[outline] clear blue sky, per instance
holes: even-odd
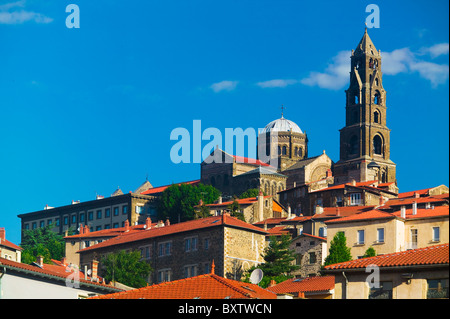
[[[193,120],[202,120],[202,128],[261,128],[280,116],[281,103],[286,107],[285,117],[297,123],[309,136],[309,156],[319,155],[324,149],[335,162],[339,159],[339,130],[344,126],[345,90],[348,84],[349,52],[356,47],[364,32],[367,4],[374,3],[380,7],[380,29],[369,29],[369,36],[383,55],[383,84],[387,92],[388,126],[391,130],[391,158],[397,165],[398,186],[402,192],[449,183],[448,32],[448,0],[419,1],[236,1],[130,1],[76,0],[68,1],[0,0],[0,194],[1,198],[0,227],[5,227],[7,238],[14,243],[20,244],[20,220],[16,215],[43,209],[45,205],[58,206],[70,204],[72,200],[90,201],[98,194],[108,196],[119,186],[124,192],[135,190],[147,178],[155,186],[200,178],[200,164],[173,164],[170,159],[170,150],[175,142],[170,140],[170,131],[181,126],[192,132]],[[66,5],[76,3],[80,10],[80,29],[66,28]]]

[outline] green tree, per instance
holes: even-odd
[[[248,190],[244,192],[240,195],[239,196],[240,199],[246,198],[257,197],[259,194],[260,190],[258,188],[254,188],[252,189],[248,189]],[[266,196],[265,193],[264,196]]]
[[[324,265],[328,265],[343,262],[352,260],[350,249],[346,244],[346,238],[344,232],[337,232],[330,244],[329,253],[325,260]]]
[[[23,240],[20,246],[23,248],[22,255],[22,262],[29,264],[37,260],[35,259],[40,255],[44,257],[44,263],[51,263],[51,259],[61,260],[61,259],[65,254],[65,243],[63,237],[52,230],[54,226],[49,224],[48,226],[31,230],[23,230]],[[68,235],[72,235],[75,231],[73,229],[69,229]]]
[[[141,260],[141,254],[138,250],[128,253],[123,250],[108,255],[102,259],[102,276],[108,281],[115,281],[134,288],[139,288],[147,285],[147,279],[152,270],[151,266],[146,262]]]
[[[196,185],[187,184],[173,185],[169,186],[161,195],[157,209],[158,218],[164,220],[169,218],[171,222],[186,221],[196,218],[196,212],[195,207],[199,204],[200,199],[206,204],[210,204],[217,200],[220,195],[220,191],[210,185],[200,184]]]
[[[291,241],[290,235],[283,235],[279,240],[274,236],[270,237],[270,240],[269,244],[261,255],[264,259],[265,263],[250,268],[247,272],[245,281],[249,281],[250,274],[254,269],[258,268],[262,270],[264,275],[262,280],[259,285],[265,288],[269,285],[270,281],[274,280],[278,283],[293,277],[290,273],[300,268],[298,265],[294,265],[293,262],[295,259],[295,252],[289,248]]]
[[[240,206],[238,202],[238,198],[237,197],[233,197],[233,201],[228,207],[228,208],[230,211],[230,215],[239,219],[245,222],[245,220],[244,213],[240,211]]]
[[[377,254],[374,248],[372,246],[367,249],[362,257],[363,258],[369,257],[373,257],[377,255]]]

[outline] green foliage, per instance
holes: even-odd
[[[367,249],[362,257],[363,258],[369,257],[373,257],[377,255],[377,254],[374,248],[372,246]]]
[[[248,189],[248,190],[244,192],[240,195],[239,196],[240,199],[246,198],[257,197],[259,195],[260,189],[255,188],[253,189]],[[266,196],[265,192],[264,195],[265,196]]]
[[[228,208],[230,211],[230,215],[239,219],[245,222],[245,218],[243,213],[240,210],[240,206],[237,200],[239,198],[235,197],[234,196],[233,201],[228,207]]]
[[[243,281],[249,282],[249,278],[252,271],[257,268],[261,269],[264,275],[262,280],[259,285],[264,288],[268,287],[271,280],[274,280],[278,283],[293,277],[289,274],[300,267],[292,263],[295,259],[295,252],[289,248],[291,240],[289,235],[284,235],[278,240],[275,236],[270,237],[270,241],[269,244],[261,255],[264,259],[265,263],[252,267],[247,271],[245,280]]]
[[[115,281],[134,288],[139,288],[147,285],[147,279],[152,269],[150,265],[146,262],[141,260],[141,255],[139,251],[133,251],[129,253],[122,250],[108,255],[102,259],[101,263],[102,265],[102,276],[108,281]]]
[[[65,254],[65,243],[62,235],[60,235],[52,231],[53,225],[49,225],[42,228],[37,228],[33,230],[23,230],[23,239],[21,246],[23,249],[21,257],[23,263],[29,264],[36,261],[36,257],[40,255],[44,257],[44,263],[51,263],[51,259],[61,260],[61,259]],[[72,229],[68,231],[72,234],[73,230]]]
[[[194,208],[199,204],[200,198],[206,204],[210,204],[217,200],[220,195],[220,191],[210,185],[201,184],[196,185],[184,184],[170,186],[162,193],[157,210],[158,218],[164,220],[168,218],[171,222],[186,221],[194,219],[198,217]]]
[[[324,265],[328,265],[343,262],[352,260],[351,251],[350,253],[350,248],[346,246],[346,238],[344,232],[337,232],[330,244],[329,255],[326,257]]]

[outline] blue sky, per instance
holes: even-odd
[[[7,239],[20,244],[20,220],[16,215],[43,209],[44,205],[59,206],[70,204],[72,200],[90,201],[97,194],[108,196],[119,186],[124,192],[135,190],[147,178],[155,186],[200,178],[199,163],[175,164],[170,161],[170,150],[176,142],[170,140],[170,132],[179,126],[192,132],[193,120],[201,120],[202,128],[261,128],[280,116],[282,103],[286,108],[284,116],[297,123],[309,136],[309,156],[319,155],[323,149],[336,162],[339,158],[339,130],[344,126],[345,94],[349,79],[349,52],[356,47],[364,32],[367,4],[374,3],[380,7],[380,28],[368,30],[371,38],[383,56],[383,84],[387,92],[388,126],[391,130],[391,158],[397,165],[397,178],[400,191],[410,191],[449,183],[448,61],[449,57],[448,1],[307,1],[102,1],[74,0],[70,1],[0,0],[0,190],[1,198],[0,227],[5,227]],[[71,3],[78,4],[80,11],[80,28],[67,28],[65,7]]]

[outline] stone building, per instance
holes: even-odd
[[[320,275],[321,268],[327,255],[327,238],[316,236],[303,232],[291,241],[290,249],[294,251],[296,255],[296,259],[295,264],[301,267],[296,271],[290,274],[302,278]]]
[[[215,273],[220,276],[235,279],[239,279],[243,271],[264,261],[261,256],[265,246],[265,238],[266,232],[262,229],[234,218],[225,213],[220,216],[215,216],[174,224],[166,224],[149,227],[145,230],[121,235],[78,251],[80,258],[80,265],[82,269],[85,265],[89,266],[93,260],[100,260],[99,272],[102,268],[101,261],[102,257],[110,253],[121,250],[129,251],[134,250],[141,251],[142,258],[150,263],[154,271],[148,279],[149,283],[157,283],[191,277],[201,274],[210,273],[213,259],[216,266]]]
[[[396,165],[390,160],[390,131],[387,126],[387,105],[386,92],[383,86],[381,66],[382,61],[380,51],[377,51],[367,32],[367,27],[364,35],[355,50],[352,50],[349,88],[346,91],[346,126],[340,130],[340,159],[334,166],[334,174],[336,184],[347,183],[352,181],[361,182],[373,180],[377,180],[381,183],[396,182]]]
[[[76,231],[80,229],[80,226],[88,226],[91,231],[123,227],[127,220],[132,225],[145,223],[145,219],[153,213],[157,197],[135,193],[121,194],[117,191],[110,197],[97,196],[97,199],[84,202],[72,202],[72,204],[53,208],[47,206],[44,210],[18,215],[21,220],[21,229],[26,230],[40,228],[53,224],[53,231],[60,234],[65,234],[70,229]]]
[[[15,244],[6,239],[6,233],[5,228],[1,227],[0,228],[0,257],[3,258],[14,261],[19,262],[21,262],[21,253],[23,249]]]

